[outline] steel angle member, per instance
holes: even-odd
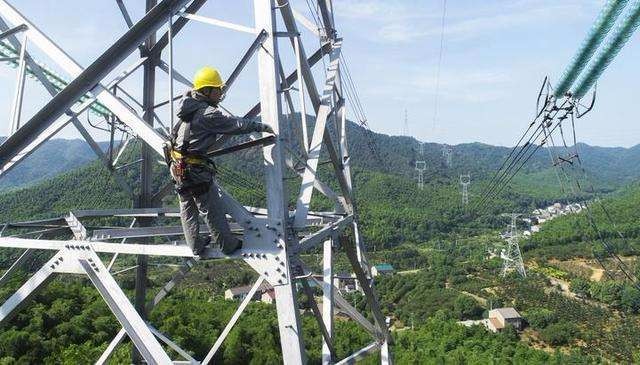
[[[22,264],[26,262],[26,260],[32,256],[35,251],[31,249],[27,249],[19,256],[17,260],[15,260],[11,266],[0,276],[0,287],[2,287],[12,276],[15,272],[21,268]]]
[[[179,216],[179,208],[165,207],[167,208],[146,208],[124,209],[89,210],[74,210],[73,212],[78,218],[89,217],[108,217],[112,216],[127,217],[148,217],[171,216]]]
[[[378,342],[374,342],[344,359],[336,363],[336,365],[354,364],[358,361],[363,359],[369,355],[377,351],[381,346]]]
[[[97,255],[93,251],[85,257],[78,260],[88,276],[122,326],[126,330],[127,334],[146,361],[150,364],[170,364],[171,360],[154,336],[147,325],[137,312],[127,297],[120,288],[117,283],[107,271]]]
[[[75,250],[79,252],[92,250],[101,253],[113,253],[139,255],[158,256],[185,257],[193,257],[193,253],[189,247],[185,246],[161,245],[148,245],[124,243],[113,243],[77,240],[61,241],[63,240],[48,240],[28,239],[9,237],[0,237],[0,247],[13,248],[25,248],[51,250],[65,250],[63,249]]]
[[[0,34],[0,40],[1,40],[17,33],[27,30],[29,28],[24,24],[22,24],[15,27],[1,33]]]
[[[0,155],[3,163],[9,160],[13,154],[23,149],[45,130],[78,100],[81,96],[90,91],[96,94],[97,98],[135,132],[149,144],[158,153],[162,155],[162,140],[161,136],[127,108],[103,86],[98,84],[110,71],[124,60],[141,43],[153,32],[164,24],[164,18],[186,4],[189,0],[165,0],[155,7],[128,31],[84,71],[79,65],[22,15],[4,0],[0,0],[0,14],[14,24],[26,24],[30,27],[27,31],[31,42],[41,49],[59,64],[64,70],[77,77],[72,81],[14,134],[0,146]]]
[[[56,268],[58,267],[59,257],[64,255],[59,252],[50,259],[37,271],[16,291],[0,306],[0,325],[5,325],[30,299],[30,298],[46,285],[56,274]]]
[[[259,32],[254,28],[244,26],[220,20],[202,16],[188,13],[184,12],[179,12],[177,15],[188,19],[204,23],[229,29],[247,33],[255,34]]]
[[[92,240],[105,240],[127,238],[160,237],[165,236],[177,236],[185,234],[181,226],[157,226],[155,227],[139,227],[127,228],[101,229],[93,231]],[[241,226],[235,223],[231,223],[230,226],[232,231],[238,232],[242,230]],[[210,233],[209,228],[205,225],[201,225],[199,233],[202,234],[206,234]]]
[[[332,284],[334,293],[334,299],[335,305],[339,308],[352,319],[359,324],[370,333],[377,336],[379,332],[374,325],[355,308],[344,299],[340,293],[339,289]],[[315,282],[317,286],[321,287],[324,283],[312,276],[311,279]]]
[[[334,223],[331,223],[323,228],[312,234],[302,239],[299,244],[293,247],[294,253],[299,253],[304,252],[311,249],[324,242],[325,239],[330,236],[347,228],[353,221],[353,215],[349,215]]]

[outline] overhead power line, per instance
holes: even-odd
[[[435,129],[435,127],[438,115],[440,83],[441,70],[443,57],[444,46],[445,24],[447,4],[447,0],[443,0],[443,8],[441,20],[441,26],[440,43],[438,61],[436,76],[435,90],[434,105],[433,123],[432,128]]]

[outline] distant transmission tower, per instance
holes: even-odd
[[[452,150],[451,146],[445,144],[442,149],[443,159],[446,167],[451,167],[452,163]]]
[[[460,183],[462,186],[462,205],[466,207],[467,206],[469,202],[468,193],[468,187],[470,183],[470,174],[463,174],[465,175],[460,175]]]
[[[408,114],[407,109],[405,109],[404,114],[404,121],[403,125],[402,134],[404,136],[408,136]]]
[[[415,169],[417,170],[418,174],[418,187],[421,189],[425,188],[424,187],[424,171],[426,171],[426,162],[424,159],[424,144],[420,142],[420,160],[415,161]]]
[[[511,222],[509,226],[509,230],[505,236],[507,243],[506,249],[503,249],[500,255],[503,261],[502,276],[506,276],[511,270],[516,270],[522,277],[526,277],[526,273],[518,241],[519,239],[519,235],[517,231],[517,227],[516,220],[519,214],[513,213],[508,216],[511,216]]]

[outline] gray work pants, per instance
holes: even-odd
[[[219,232],[223,242],[234,242],[237,240],[232,234],[229,226],[226,220],[224,207],[217,184],[214,179],[212,182],[209,190],[184,188],[179,194],[181,221],[187,244],[195,253],[199,253],[203,248],[205,241],[199,234],[199,216],[202,215],[204,220],[208,227],[211,234],[216,230]]]

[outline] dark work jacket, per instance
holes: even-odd
[[[205,97],[193,91],[189,91],[182,98],[177,115],[181,122],[175,127],[174,134],[176,136],[174,148],[178,151],[188,155],[203,156],[214,147],[220,135],[236,135],[264,131],[264,125],[251,119],[226,116],[215,106],[211,106],[205,101]],[[181,187],[198,186],[202,187],[203,184],[210,184],[213,178],[213,171],[204,167],[195,165],[188,168],[187,179]],[[190,123],[190,128],[188,141],[184,141],[186,122]],[[185,150],[184,142],[188,142]]]

